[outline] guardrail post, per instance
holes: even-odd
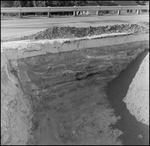
[[[99,15],[99,11],[96,11],[96,15],[98,16]],[[99,7],[98,5],[97,7]]]
[[[137,14],[140,14],[141,11],[139,10],[137,10]]]
[[[48,18],[51,17],[50,13],[51,12],[47,12],[47,16]],[[51,10],[50,9],[48,5],[49,11]]]
[[[76,14],[76,11],[73,11],[73,15],[75,18]]]
[[[21,9],[22,8],[18,8],[20,9],[19,16],[19,18],[22,18]]]
[[[19,18],[22,18],[22,14],[20,12],[19,14]]]
[[[96,14],[98,17],[99,13],[98,12],[100,11],[96,11]]]
[[[77,15],[76,11],[76,7],[75,10],[74,12],[73,10],[73,16],[75,17]],[[75,7],[77,6],[73,6]]]
[[[118,10],[117,13],[117,15],[120,15],[121,14],[121,10]]]

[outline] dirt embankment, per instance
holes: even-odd
[[[145,124],[149,125],[149,54],[147,54],[147,55],[141,64],[138,71],[137,72],[129,87],[129,89],[126,96],[123,101],[127,104],[127,107],[131,113],[132,114],[138,119],[136,120],[143,122]]]
[[[140,22],[140,25],[136,24],[126,24],[105,26],[95,27],[83,27],[79,28],[73,27],[51,27],[43,31],[38,32],[38,33],[27,36],[23,36],[23,37],[9,39],[3,40],[0,41],[4,42],[8,41],[25,40],[32,40],[49,39],[67,38],[79,38],[87,36],[98,35],[102,34],[119,33],[124,32],[136,34],[142,34],[147,33],[149,32],[149,28],[145,27],[145,23],[146,23],[146,27],[149,22]],[[144,24],[142,27],[141,24]]]
[[[107,97],[111,105],[115,112],[115,116],[121,115],[121,119],[115,124],[114,123],[113,128],[123,131],[123,134],[118,138],[122,141],[123,145],[148,145],[149,143],[149,126],[137,120],[135,117],[137,115],[138,109],[141,106],[137,105],[137,104],[140,98],[136,95],[142,95],[142,90],[138,89],[137,94],[133,94],[136,92],[131,92],[131,91],[135,91],[140,85],[138,84],[134,86],[131,90],[130,85],[130,84],[133,85],[132,81],[134,78],[141,64],[148,53],[148,49],[147,51],[142,52],[138,57],[129,64],[127,68],[120,73],[117,77],[110,82],[109,83],[107,87]],[[123,101],[127,93],[129,88],[130,96],[132,93],[132,96],[128,97],[127,103],[128,105],[124,102]],[[145,110],[146,105],[144,105],[138,115]],[[130,113],[128,106],[130,106],[130,110],[135,112],[134,115]],[[146,97],[143,98],[144,102],[148,100],[144,98]],[[140,80],[140,83],[145,84],[141,82],[143,80]],[[142,116],[141,114],[141,119],[145,114]]]

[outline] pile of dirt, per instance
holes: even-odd
[[[102,26],[96,27],[79,27],[81,28],[73,27],[51,27],[43,31],[38,32],[38,33],[27,36],[24,36],[19,38],[15,38],[7,40],[3,40],[3,42],[9,41],[24,40],[32,40],[49,39],[68,38],[78,38],[88,36],[104,34],[109,33],[107,34],[118,32],[116,33],[126,32],[135,34],[139,34],[148,33],[149,31],[149,29],[143,26],[141,26],[137,24],[124,24],[118,25],[119,24],[115,25]]]
[[[146,26],[149,30],[149,22],[147,21],[142,21],[138,22],[138,25]]]
[[[145,21],[143,21],[141,22],[147,26],[149,26],[149,22]]]

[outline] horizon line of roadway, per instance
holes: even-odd
[[[43,17],[38,17],[20,18],[22,19],[16,18],[1,18],[1,38],[12,37],[19,37],[21,36],[33,34],[46,29],[46,28],[56,26],[61,26],[80,27],[86,27],[93,26],[93,27],[109,25],[122,24],[132,23],[136,23],[140,21],[148,21],[149,23],[149,14],[142,14],[140,15],[115,15],[95,16],[90,16],[68,17],[51,18]]]

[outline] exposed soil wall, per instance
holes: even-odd
[[[135,116],[137,115],[132,115],[128,109],[126,103],[122,101],[125,97],[128,91],[129,87],[132,83],[132,81],[134,78],[140,66],[140,65],[148,53],[148,49],[147,51],[142,52],[138,57],[129,64],[127,68],[120,73],[119,76],[118,76],[110,82],[109,83],[106,89],[107,93],[107,99],[108,99],[111,106],[114,110],[115,115],[118,116],[120,115],[121,117],[119,121],[113,125],[112,126],[113,128],[121,130],[123,133],[119,138],[122,142],[123,145],[148,145],[149,143],[149,126],[139,121],[138,122]],[[134,101],[137,100],[137,96],[133,96],[134,97]],[[128,102],[130,103],[132,100],[131,101],[129,97]],[[135,90],[137,86],[135,84],[134,88]],[[144,108],[146,106],[143,106],[143,110]],[[130,98],[133,99],[132,97]],[[135,110],[138,108],[134,109]]]
[[[19,86],[19,84],[17,80],[13,76],[10,72],[9,65],[10,64],[6,64],[2,69],[1,67],[1,144],[4,145],[22,145],[27,144],[28,140],[30,136],[32,125],[31,121],[32,117],[31,110],[31,104],[29,103],[28,96],[24,94]]]
[[[131,113],[131,114],[135,115],[136,119],[139,121],[140,121],[145,124],[149,125],[149,54],[147,54],[147,55],[141,64],[135,76],[130,85],[126,96],[123,101],[127,104],[127,107]]]
[[[3,114],[2,115],[3,122],[2,123],[2,144],[61,144],[65,145],[70,144],[78,144],[119,145],[123,143],[117,138],[124,133],[118,129],[112,129],[111,125],[115,124],[121,117],[119,116],[115,116],[114,111],[111,107],[106,97],[104,89],[108,82],[118,76],[121,71],[127,67],[129,63],[148,47],[148,37],[144,34],[140,36],[128,35],[117,37],[111,36],[104,38],[86,38],[79,40],[64,41],[60,40],[35,42],[31,41],[18,42],[14,43],[10,42],[2,44],[2,67],[1,65],[2,74],[1,79],[2,91],[1,93],[3,106],[2,107]]]

